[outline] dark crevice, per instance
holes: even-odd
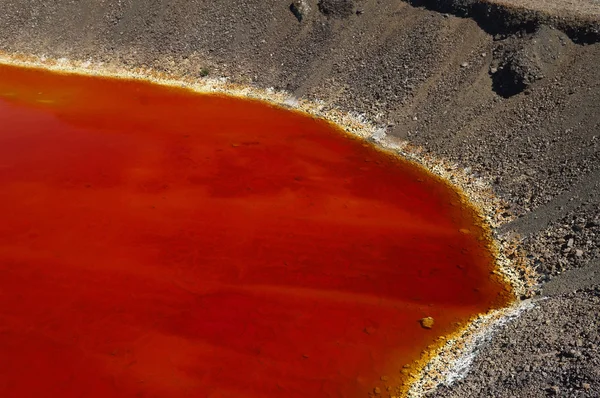
[[[520,32],[533,32],[541,25],[545,24],[556,28],[567,34],[572,41],[579,44],[593,44],[600,41],[600,23],[596,23],[555,17],[537,11],[518,9],[512,9],[508,7],[477,0],[403,0],[415,7],[422,7],[434,11],[453,15],[459,17],[472,19],[486,32],[493,35],[507,36]]]
[[[505,98],[509,98],[522,92],[526,89],[527,85],[521,76],[513,72],[513,69],[509,63],[505,67],[492,74],[492,89],[499,95]]]

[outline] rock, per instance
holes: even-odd
[[[465,68],[469,66],[469,63],[467,62],[463,62],[461,65],[462,68]]]
[[[419,321],[422,327],[426,329],[430,329],[433,327],[434,323],[434,319],[431,317],[427,317],[423,318]]]
[[[346,18],[350,17],[353,13],[354,5],[352,0],[319,0],[318,5],[319,11],[324,15],[328,17],[337,18]]]
[[[290,6],[290,10],[298,20],[301,23],[303,19],[307,17],[311,10],[311,8],[307,0],[295,0]]]
[[[575,251],[575,256],[578,257],[582,257],[584,253],[583,250],[578,249],[578,250]]]

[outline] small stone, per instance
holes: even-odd
[[[496,67],[492,67],[491,69],[490,67],[490,73],[493,74],[497,73],[498,69]]]
[[[585,390],[589,390],[591,387],[592,386],[588,383],[584,383],[583,382],[582,387]]]
[[[554,395],[558,395],[560,391],[560,388],[557,386],[551,386],[548,390],[548,392]]]
[[[465,68],[469,66],[469,63],[467,62],[463,62],[461,65],[462,68]]]
[[[481,52],[481,57],[486,57],[487,55],[486,51],[485,53],[484,51],[482,54]]]
[[[300,23],[306,17],[311,10],[307,0],[295,0],[290,6],[290,10],[298,20]]]
[[[567,242],[567,247],[572,247],[574,243],[574,239],[572,238],[570,238]]]
[[[380,380],[385,382],[389,380],[389,377],[387,376],[381,376]]]
[[[580,257],[582,257],[584,253],[583,250],[578,249],[578,250],[575,251],[575,256]]]
[[[373,392],[377,395],[381,394],[381,389],[379,387],[375,387],[373,390]]]
[[[423,318],[419,321],[422,327],[426,329],[430,329],[433,327],[434,323],[434,319],[431,317],[427,317]]]

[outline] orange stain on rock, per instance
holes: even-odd
[[[0,396],[18,398],[37,396],[72,397],[363,397],[386,385],[398,385],[406,376],[401,367],[419,358],[422,351],[474,315],[505,305],[511,297],[506,286],[490,273],[495,263],[476,215],[450,187],[419,168],[350,137],[325,122],[259,102],[219,96],[196,95],[186,91],[137,82],[55,74],[0,65],[0,387]],[[418,322],[426,316],[435,319],[435,328],[425,331]]]

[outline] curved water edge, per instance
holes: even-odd
[[[507,206],[495,197],[489,183],[470,174],[468,170],[462,170],[457,165],[446,162],[405,141],[386,135],[386,128],[372,123],[359,113],[348,114],[335,109],[323,102],[298,99],[283,91],[241,86],[230,83],[224,78],[189,79],[164,75],[148,69],[127,69],[117,65],[108,65],[62,59],[56,60],[19,55],[0,54],[0,63],[26,67],[42,68],[58,72],[150,81],[157,84],[190,89],[198,93],[224,94],[259,100],[324,119],[337,125],[349,133],[374,143],[377,147],[422,166],[439,180],[450,185],[462,195],[463,203],[476,209],[487,232],[496,260],[496,273],[511,286],[516,296],[529,296],[536,281],[535,273],[519,250],[519,238],[512,236],[492,236],[492,229],[512,220],[506,212]],[[510,318],[516,316],[530,304],[526,302],[479,316],[452,335],[441,340],[437,346],[430,346],[422,355],[421,359],[411,371],[411,384],[402,388],[409,396],[418,396],[432,389],[441,382],[448,382],[459,376],[468,364],[468,359],[479,342],[487,337],[495,327]]]

